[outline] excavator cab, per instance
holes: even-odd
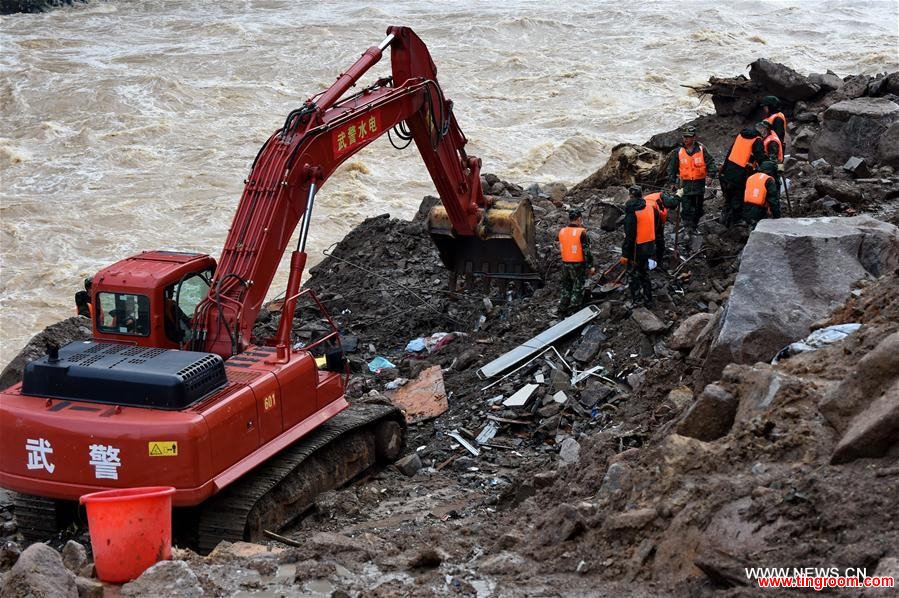
[[[208,255],[168,251],[148,251],[122,260],[100,271],[94,278],[92,302],[94,306],[94,338],[98,340],[161,348],[180,348],[192,324],[192,318],[197,304],[208,295],[216,261]]]

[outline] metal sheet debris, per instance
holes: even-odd
[[[570,381],[571,385],[575,385],[586,378],[601,370],[604,371],[603,366],[599,365],[591,368],[587,370],[573,372],[573,374]]]
[[[406,423],[413,423],[435,418],[448,410],[448,400],[445,389],[440,365],[435,365],[421,372],[419,377],[387,395],[395,405],[404,410]]]
[[[503,405],[509,407],[519,407],[524,406],[538,387],[538,384],[528,383],[503,402]]]
[[[502,372],[510,367],[540,351],[552,343],[587,323],[599,315],[599,306],[591,305],[581,310],[489,363],[477,371],[477,375],[482,379],[490,378]]]
[[[456,429],[451,431],[446,434],[454,439],[474,456],[476,457],[480,455],[480,451],[466,440],[461,435]]]
[[[564,391],[560,390],[552,396],[553,400],[557,403],[564,404],[569,399]]]
[[[500,427],[493,421],[488,421],[488,422],[477,436],[476,441],[478,444],[483,445],[491,440],[496,434]]]

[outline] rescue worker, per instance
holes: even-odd
[[[582,306],[584,286],[588,272],[592,275],[596,271],[593,267],[593,257],[590,251],[589,238],[584,227],[581,210],[574,209],[569,212],[569,225],[561,229],[558,236],[562,261],[562,287],[560,301],[558,308],[558,316],[565,317]]]
[[[750,227],[754,229],[758,221],[767,217],[781,218],[781,211],[778,194],[777,171],[776,164],[772,161],[766,161],[759,167],[759,171],[748,178],[744,197],[743,214]]]
[[[663,227],[668,222],[669,210],[675,210],[679,208],[681,204],[680,199],[674,194],[667,191],[662,191],[645,195],[646,202],[655,207],[659,212]]]
[[[746,182],[749,175],[755,172],[755,166],[765,160],[764,146],[758,132],[755,128],[744,128],[736,138],[719,170],[719,178],[724,199],[721,217],[721,223],[728,227],[740,221]]]
[[[75,293],[76,315],[84,316],[93,319],[93,308],[91,291],[92,289],[92,278],[84,278],[84,289]]]
[[[653,307],[652,287],[649,275],[649,261],[652,257],[660,265],[664,256],[664,238],[660,213],[655,206],[645,200],[640,187],[632,185],[629,189],[629,198],[625,205],[624,230],[625,234],[620,262],[627,266],[629,287],[632,305],[643,304],[648,307]]]
[[[768,95],[762,98],[760,103],[763,115],[763,119],[771,124],[773,130],[780,140],[785,146],[787,122],[785,115],[779,109],[779,99],[775,96]]]
[[[669,161],[667,175],[673,191],[677,189],[679,180],[682,191],[681,208],[685,226],[689,238],[698,233],[698,225],[704,212],[703,207],[705,192],[706,178],[715,171],[715,163],[713,157],[702,144],[696,141],[696,127],[687,125],[682,132],[682,145],[677,149],[676,160]]]
[[[761,121],[756,124],[756,129],[762,138],[764,151],[768,160],[780,165],[783,161],[783,146],[779,138],[773,130],[770,122],[766,121]]]

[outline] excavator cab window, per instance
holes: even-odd
[[[149,336],[149,299],[143,295],[120,293],[100,292],[98,296],[99,312],[97,316],[99,332],[143,336]]]
[[[165,318],[165,329],[166,335],[170,340],[181,343],[192,326],[192,318],[198,303],[208,294],[210,283],[213,273],[212,268],[196,273],[191,273],[178,282],[165,288],[163,292],[163,298]]]

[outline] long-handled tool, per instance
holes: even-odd
[[[788,181],[785,176],[781,176],[781,180],[783,184],[784,192],[787,203],[789,217],[793,217],[793,213],[789,193],[789,186]]]
[[[624,284],[623,279],[626,272],[626,267],[618,262],[616,262],[603,272],[598,279],[597,285],[592,288],[591,293],[600,294],[607,294],[619,288]],[[617,269],[617,274],[614,274]]]

